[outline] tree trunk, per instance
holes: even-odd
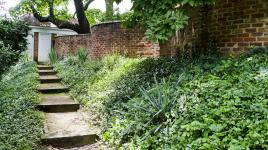
[[[113,7],[113,0],[105,0],[106,8],[106,20],[113,20],[113,14],[114,16],[113,12],[114,14]]]
[[[88,21],[85,15],[84,8],[82,0],[74,0],[74,2],[76,10],[78,20],[80,29],[80,32],[78,33],[90,33],[90,26]]]

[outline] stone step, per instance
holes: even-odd
[[[43,62],[39,61],[38,64],[39,65],[46,65],[50,63],[46,62]]]
[[[39,75],[55,75],[58,73],[56,71],[52,70],[38,70]]]
[[[72,99],[71,97],[66,94],[44,94],[42,95],[41,96],[42,102],[38,105],[38,109],[45,112],[55,113],[58,112],[73,112],[78,110],[79,108],[79,104]]]
[[[37,65],[37,68],[40,70],[53,70],[53,67],[52,66],[44,65]]]
[[[81,146],[95,143],[97,139],[98,141],[97,131],[91,130],[90,131],[88,124],[84,121],[83,116],[83,115],[78,112],[70,112],[66,113],[46,113],[45,134],[41,140],[44,145],[50,145],[56,147],[74,147]]]
[[[38,88],[38,91],[42,93],[56,93],[67,92],[70,90],[68,89],[70,88],[66,87],[60,83],[42,83],[44,84],[40,84]]]
[[[39,77],[39,81],[42,83],[51,83],[60,82],[61,80],[61,78],[60,78],[55,75],[43,75]]]

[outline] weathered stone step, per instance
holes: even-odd
[[[40,61],[39,60],[38,65],[47,65],[48,63],[49,62],[44,62]]]
[[[42,65],[37,65],[37,68],[40,70],[53,70],[53,67],[52,66]]]
[[[56,75],[57,72],[53,70],[38,70],[39,75]]]
[[[79,108],[79,104],[72,99],[71,97],[66,94],[44,94],[42,95],[41,96],[42,102],[38,105],[38,109],[45,112],[55,113],[58,112],[73,112],[78,110]]]
[[[78,112],[71,112],[67,113],[47,113],[46,115],[45,134],[42,138],[42,143],[45,145],[50,145],[56,147],[73,147],[86,145],[95,143],[98,138],[97,133],[96,131],[90,130],[87,124],[84,120],[82,116],[83,115]]]
[[[40,84],[38,88],[38,91],[44,93],[55,93],[68,92],[69,90],[70,89],[64,86],[60,83],[42,83],[44,84]]]
[[[43,75],[39,77],[39,81],[42,83],[51,83],[60,82],[61,80],[61,78],[60,78],[55,75]]]

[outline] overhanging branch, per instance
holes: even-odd
[[[88,9],[89,5],[95,0],[88,0],[84,5],[84,11]]]
[[[38,12],[34,7],[33,4],[31,7],[34,17],[40,21],[41,22],[49,22],[50,20],[50,16],[45,17],[41,16]]]
[[[34,17],[40,21],[41,22],[50,22],[54,24],[59,28],[65,28],[70,29],[78,33],[80,33],[80,28],[78,24],[73,24],[67,21],[64,21],[59,19],[54,16],[55,15],[50,13],[55,10],[50,11],[50,12],[49,16],[44,17],[40,15],[33,5],[31,7]],[[53,8],[52,6],[51,8]]]

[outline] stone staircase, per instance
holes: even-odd
[[[61,148],[68,147],[74,147],[86,145],[95,143],[98,138],[96,131],[90,129],[88,125],[79,111],[79,104],[72,99],[68,94],[69,88],[65,86],[61,83],[61,79],[57,77],[56,73],[51,66],[43,65],[38,65],[38,69],[40,84],[38,90],[40,93],[42,101],[37,107],[41,111],[45,112],[46,121],[45,122],[45,134],[42,138],[42,144],[44,145],[56,147]]]

